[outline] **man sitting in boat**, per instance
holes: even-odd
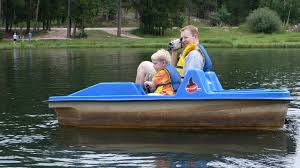
[[[179,44],[174,44],[170,42],[171,46],[176,46],[174,47],[170,47],[170,50],[172,54],[172,65],[176,66],[178,71],[183,79],[189,69],[194,68],[200,69],[204,71],[210,71],[212,67],[212,64],[208,54],[204,54],[203,50],[206,50],[202,47],[204,46],[199,45],[199,39],[198,28],[192,25],[189,25],[184,27],[180,30],[181,32],[181,38],[177,40]],[[137,70],[136,83],[141,84],[141,85],[147,80],[151,80],[156,71],[153,67],[153,63],[149,61],[143,61],[139,66]],[[184,48],[184,49],[178,60],[177,53],[180,48]]]
[[[202,47],[204,46],[199,45],[199,37],[198,28],[192,25],[189,25],[184,27],[180,30],[181,32],[180,45],[176,45],[176,44],[172,45],[171,42],[172,61],[172,65],[176,66],[176,67],[182,78],[184,77],[189,69],[200,69],[204,71],[208,71],[211,70],[212,66],[211,60],[207,54],[204,54],[202,50],[206,50]],[[184,49],[182,53],[179,57],[179,60],[177,56],[177,52],[182,46]]]
[[[145,89],[146,88],[150,87],[150,90],[154,90],[154,94],[155,93],[163,95],[170,95],[168,96],[174,95],[178,88],[180,84],[181,80],[180,75],[177,71],[174,66],[170,65],[171,61],[171,57],[168,51],[164,50],[165,49],[160,49],[151,56],[151,59],[153,64],[153,68],[154,68],[156,72],[154,76],[151,81],[148,81],[144,82]]]

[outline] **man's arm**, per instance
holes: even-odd
[[[172,53],[171,60],[171,64],[176,67],[177,63],[177,50],[173,50]]]

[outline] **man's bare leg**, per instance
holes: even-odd
[[[139,84],[143,85],[145,81],[149,81],[153,79],[152,78],[156,72],[153,66],[153,63],[149,61],[145,61],[141,62],[137,69],[136,81],[134,81],[138,84]]]

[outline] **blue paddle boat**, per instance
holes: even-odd
[[[211,71],[207,72],[201,70],[193,69],[188,71],[177,92],[174,96],[149,95],[145,93],[141,86],[131,82],[122,82],[100,83],[71,94],[66,96],[53,96],[48,98],[49,107],[57,112],[58,121],[60,125],[83,127],[116,128],[134,128],[179,129],[277,129],[283,126],[288,108],[288,104],[292,99],[288,90],[263,89],[224,90],[221,85],[215,73]]]

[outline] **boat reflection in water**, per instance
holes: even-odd
[[[243,158],[247,158],[251,160],[261,159],[261,157],[272,157],[276,156],[283,157],[292,152],[295,152],[296,145],[286,132],[282,131],[220,131],[215,130],[201,131],[173,131],[141,130],[97,129],[71,128],[59,127],[56,136],[58,138],[57,143],[65,145],[67,148],[71,147],[81,151],[93,152],[93,155],[102,153],[101,157],[111,157],[102,155],[105,154],[115,154],[111,159],[116,160],[125,154],[126,158],[137,157],[144,157],[150,165],[160,167],[168,167],[177,164],[183,166],[188,164],[188,167],[205,167],[213,162],[220,159],[218,156],[223,156]]]

